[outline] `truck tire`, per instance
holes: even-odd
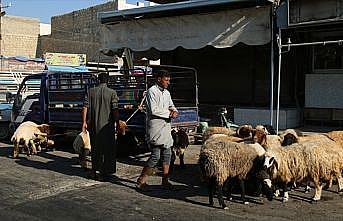
[[[9,130],[9,126],[8,123],[0,123],[0,140],[6,140],[8,139],[10,134]]]

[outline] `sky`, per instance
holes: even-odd
[[[6,15],[12,15],[30,17],[36,18],[40,19],[41,23],[51,23],[51,17],[56,15],[60,15],[99,4],[105,3],[110,0],[2,0],[3,9],[6,13]],[[140,0],[127,0],[128,3],[136,3],[137,1],[144,2]],[[11,3],[11,7],[6,7]]]

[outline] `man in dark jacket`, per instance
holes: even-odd
[[[115,132],[115,121],[118,126],[118,97],[116,91],[113,90],[107,87],[109,77],[108,73],[100,73],[98,76],[100,83],[97,87],[91,88],[86,96],[82,113],[82,121],[83,119],[82,130],[84,131],[88,129],[90,134],[92,166],[92,174],[94,179],[105,180],[109,179],[109,175],[115,173],[116,169]],[[88,114],[88,125],[87,122],[87,112]],[[99,177],[97,177],[97,172],[99,172]]]

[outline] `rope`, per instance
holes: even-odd
[[[127,123],[138,111],[142,109],[143,104],[146,98],[146,96],[145,94],[139,106],[138,107],[131,115],[125,122],[127,125]]]

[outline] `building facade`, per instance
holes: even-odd
[[[87,61],[91,61],[114,62],[112,57],[105,56],[98,51],[101,47],[100,42],[100,23],[97,17],[97,13],[99,12],[128,9],[138,7],[144,7],[144,3],[131,4],[127,4],[125,0],[108,1],[109,2],[66,14],[52,17],[51,22],[51,35],[41,36],[39,40],[37,55],[38,57],[42,57],[45,52],[71,53],[82,54],[87,54]]]
[[[39,20],[34,18],[21,17],[15,16],[2,16],[1,19],[1,34],[0,55],[9,57],[12,56],[21,56],[31,58],[35,58],[36,56],[38,37],[40,33],[40,29]]]
[[[303,110],[303,118],[305,123],[339,126],[343,124],[343,102],[342,98],[343,94],[343,57],[343,7],[342,0],[330,0],[326,1],[316,0],[289,0],[284,2],[287,6],[288,22],[287,26],[281,29],[282,39],[283,44],[291,43],[296,44],[302,44],[302,46],[296,47],[292,47],[285,53],[283,53],[282,72],[282,81],[294,82],[289,88],[281,87],[282,91],[290,89],[292,95],[295,99],[297,107]]]

